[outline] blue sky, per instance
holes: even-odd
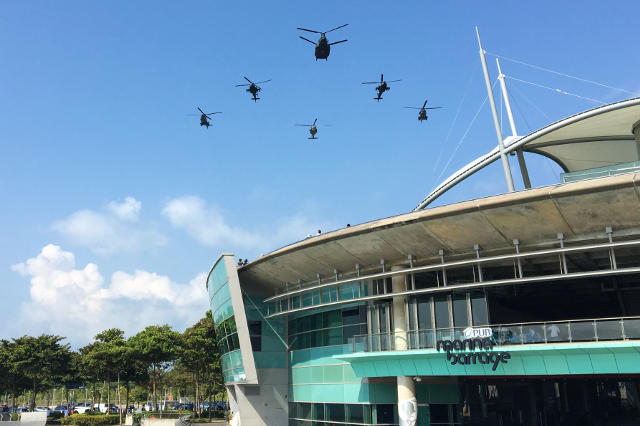
[[[0,289],[4,298],[0,339],[44,332],[66,335],[74,345],[83,345],[99,330],[117,325],[132,334],[152,322],[168,323],[181,330],[206,310],[202,278],[221,251],[253,258],[313,232],[408,212],[443,178],[497,144],[487,104],[461,143],[461,138],[486,95],[473,28],[478,24],[486,51],[637,92],[640,58],[632,47],[640,4],[634,1],[610,2],[510,2],[405,2],[157,2],[4,1],[0,6],[0,192],[5,208],[1,209]],[[520,134],[599,104],[508,80]],[[594,86],[503,60],[504,74],[607,102],[630,97],[628,93]],[[506,191],[501,168],[495,164],[439,201],[445,203]],[[349,42],[335,46],[328,61],[314,61],[313,46],[299,39],[296,26],[325,30],[346,23],[351,25],[328,35],[330,41],[348,38]],[[559,169],[542,158],[528,157],[534,186],[557,182]],[[388,79],[402,79],[376,104],[373,87],[359,83],[378,79],[382,71]],[[242,76],[265,81],[260,101],[254,104],[240,87]],[[442,110],[433,111],[428,122],[418,123],[415,112],[401,106],[420,106],[425,99]],[[200,128],[195,106],[220,112],[209,129]],[[306,130],[293,124],[318,119],[319,141],[306,140]],[[494,57],[487,56],[492,79],[497,76]]]

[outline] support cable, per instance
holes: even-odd
[[[491,52],[486,52],[486,53],[495,57],[516,63],[536,69],[551,73],[583,82],[614,90],[624,92],[638,97],[638,92],[634,92],[629,90],[612,86],[602,83],[596,81],[590,80],[560,72],[536,65],[527,63],[526,62],[511,58],[502,56]]]
[[[290,349],[290,347],[281,336],[268,319],[264,316],[262,312],[253,301],[241,287],[241,291],[245,296],[246,298],[251,304],[261,317],[267,324],[271,329],[279,340],[280,340],[288,352]]]
[[[436,161],[433,167],[432,173],[435,173],[443,154],[445,146],[447,146],[449,140],[453,129],[456,123],[460,113],[465,100],[470,90],[472,82],[474,81],[477,67],[476,68],[472,68],[471,75],[469,79],[463,96],[459,104],[453,121],[450,126],[444,142],[441,147]]]
[[[606,102],[592,98],[587,97],[568,92],[563,90],[546,86],[536,83],[528,81],[505,75],[506,78],[523,83],[531,85],[537,87],[542,88],[561,94],[572,96],[590,101],[604,105],[606,104]]]
[[[454,150],[449,157],[447,162],[441,171],[436,181],[440,181],[441,177],[446,171],[455,155],[463,142],[478,116],[488,99],[488,95],[487,95],[478,109],[473,118],[469,124],[462,137],[457,144]],[[497,78],[492,86],[492,91],[498,81]]]

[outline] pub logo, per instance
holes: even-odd
[[[440,340],[436,342],[436,349],[438,352],[442,350],[446,351],[447,359],[453,365],[488,364],[492,366],[492,371],[495,371],[500,363],[506,363],[511,357],[510,352],[494,352],[493,349],[495,344],[492,338],[493,333],[490,327],[478,328],[468,327],[463,332],[464,339],[448,340]]]

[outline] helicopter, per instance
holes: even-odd
[[[387,85],[387,81],[384,81],[383,74],[381,74],[381,78],[379,83],[377,82],[364,82],[361,84],[379,84],[375,89],[378,93],[377,92],[377,97],[373,98],[373,99],[378,101],[382,99],[382,94],[386,91],[390,90],[390,86]],[[402,81],[401,80],[402,79],[396,80],[389,81],[389,83]]]
[[[406,106],[403,108],[415,109],[419,109],[418,119],[420,122],[428,119],[427,113],[426,110],[437,109],[443,108],[441,107],[429,107],[425,108],[427,103],[427,100],[425,100],[423,106],[421,107],[406,107]]]
[[[240,87],[249,86],[246,90],[246,92],[250,93],[253,97],[254,102],[255,102],[260,99],[257,95],[261,90],[261,88],[257,84],[265,83],[271,81],[271,79],[255,83],[250,80],[246,77],[243,78],[249,82],[249,84],[242,84],[236,85],[236,87]]]
[[[312,136],[307,139],[317,139],[319,138],[315,137],[316,133],[318,132],[316,124],[317,120],[317,117],[312,124],[296,124],[296,126],[301,126],[310,127],[309,130],[309,132],[311,135]]]
[[[315,53],[316,61],[319,59],[323,59],[327,60],[330,53],[330,46],[335,44],[342,43],[347,41],[346,39],[331,43],[328,42],[325,35],[327,33],[346,26],[349,24],[345,24],[324,32],[323,32],[297,27],[299,28],[296,29],[313,33],[321,34],[318,44],[302,36],[298,36],[304,40],[315,45]]]
[[[200,126],[206,126],[208,130],[208,127],[212,124],[208,121],[212,119],[211,115],[218,114],[222,112],[203,113],[205,112],[199,107],[196,108],[201,112],[200,121]]]

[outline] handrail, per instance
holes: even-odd
[[[597,270],[585,272],[568,273],[509,279],[477,282],[470,283],[427,288],[418,290],[409,290],[398,292],[386,293],[356,298],[340,300],[333,302],[319,304],[283,311],[276,312],[264,317],[268,318],[295,313],[302,311],[358,302],[402,296],[420,295],[424,294],[489,287],[504,285],[511,285],[571,279],[589,277],[598,277],[617,274],[623,274],[640,273],[640,267],[632,267],[628,268],[624,268],[601,270]]]
[[[581,246],[574,246],[517,253],[458,261],[405,268],[400,270],[383,272],[345,279],[311,286],[290,291],[269,297],[264,299],[264,303],[289,297],[294,295],[329,287],[333,287],[360,281],[383,278],[412,273],[427,272],[435,270],[440,270],[460,266],[474,265],[504,260],[513,260],[539,256],[546,256],[556,254],[566,254],[576,252],[590,251],[602,249],[623,247],[640,245],[640,240],[631,240],[633,241],[611,242]]]
[[[577,319],[558,321],[498,324],[476,327],[491,327],[493,334],[492,338],[499,344],[504,345],[542,344],[555,343],[566,343],[592,341],[615,341],[640,340],[640,316],[610,317],[590,319]],[[449,327],[447,328],[437,328],[359,335],[354,336],[350,340],[353,352],[369,352],[423,349],[435,349],[437,340],[450,340],[458,337],[462,337],[464,329],[469,327]],[[610,330],[602,329],[598,332],[598,325],[602,328],[603,323],[618,323],[618,329]],[[396,341],[403,342],[401,349],[397,349]],[[628,327],[630,322],[638,322],[634,328]],[[586,326],[583,330],[577,328],[578,324]],[[551,325],[555,325],[555,329],[550,329]]]

